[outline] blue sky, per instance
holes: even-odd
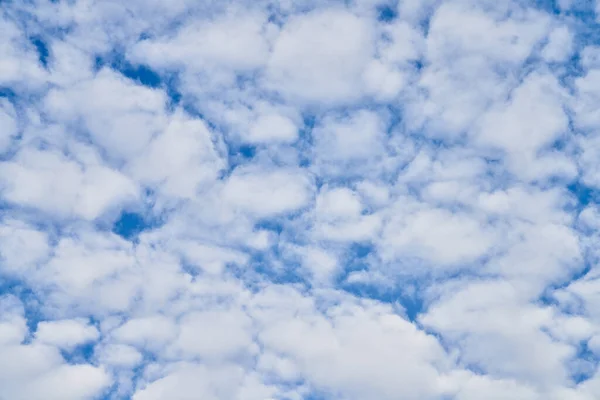
[[[596,1],[469,0],[235,1],[8,0],[0,2],[0,398],[14,400],[372,400],[473,400],[477,399],[588,400],[600,398],[600,251],[598,247],[600,171],[600,3]]]

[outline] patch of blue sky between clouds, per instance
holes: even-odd
[[[47,45],[41,37],[32,37],[31,42],[35,47],[38,54],[40,63],[47,69],[49,61],[50,54],[49,49]]]
[[[397,6],[394,4],[384,4],[378,7],[379,16],[378,14],[378,20],[382,22],[390,22],[397,18]]]
[[[147,219],[142,215],[137,213],[124,211],[119,217],[118,220],[114,223],[113,232],[122,237],[128,240],[134,239],[137,235],[147,229],[152,228],[152,224],[147,222]]]

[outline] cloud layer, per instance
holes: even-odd
[[[600,247],[600,161],[600,2],[550,1],[427,0],[178,1],[8,0],[0,5],[0,398],[14,400],[199,400],[397,400],[473,400],[477,399],[588,400],[600,398]]]

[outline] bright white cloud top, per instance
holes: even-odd
[[[0,400],[592,400],[600,396],[600,2],[560,0],[304,0],[294,1],[102,0],[0,0]]]

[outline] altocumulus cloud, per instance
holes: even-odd
[[[600,115],[600,2],[560,0],[306,0],[292,1],[102,0],[0,0],[0,398],[8,400],[400,400],[591,400],[600,398]]]

